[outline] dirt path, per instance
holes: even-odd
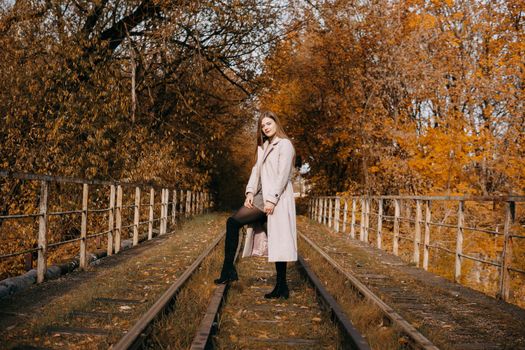
[[[525,349],[525,310],[514,305],[499,301],[474,290],[451,282],[443,278],[409,265],[393,255],[375,248],[361,241],[348,239],[305,217],[298,217],[298,231],[312,239],[335,260],[356,276],[369,288],[410,322],[423,334],[439,347],[445,349]]]

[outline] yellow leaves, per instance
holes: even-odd
[[[373,167],[369,167],[368,171],[371,173],[376,173],[380,171],[380,168],[377,166],[371,166]]]
[[[454,5],[454,0],[431,0],[431,3],[436,6],[442,6],[444,5],[450,7]]]
[[[437,23],[437,21],[434,15],[427,13],[420,14],[418,13],[410,13],[407,17],[407,27],[412,30],[417,29],[427,30],[431,29],[435,27]]]

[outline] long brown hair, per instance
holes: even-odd
[[[276,124],[276,132],[275,136],[282,138],[289,139],[285,132],[279,119],[276,114],[270,111],[264,111],[260,113],[257,123],[256,134],[257,143],[255,149],[254,162],[257,162],[258,147],[260,146],[262,147],[265,141],[269,139],[262,131],[262,120],[265,118],[270,118],[274,120]]]

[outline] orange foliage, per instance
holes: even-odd
[[[366,193],[447,193],[480,194],[523,193],[525,189],[525,150],[524,137],[525,117],[523,110],[525,69],[523,61],[524,23],[519,11],[525,9],[520,1],[508,1],[504,4],[489,2],[422,1],[361,3],[350,0],[318,1],[316,16],[305,10],[304,29],[287,37],[267,60],[265,67],[267,88],[261,98],[262,105],[285,115],[297,144],[298,152],[311,168],[309,176],[315,191],[324,193],[348,191]]]

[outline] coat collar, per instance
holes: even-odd
[[[281,139],[276,134],[270,144],[269,141],[265,141],[265,145],[266,145],[264,149],[265,151],[263,157],[263,163],[267,157],[278,143]]]
[[[280,138],[279,138],[276,134],[273,139],[271,144],[274,145],[275,145],[282,139]]]
[[[277,144],[281,139],[281,138],[276,135],[273,139],[271,143],[270,142],[270,146],[273,146]],[[266,149],[268,147],[269,141],[270,140],[266,140],[263,144],[263,148]]]

